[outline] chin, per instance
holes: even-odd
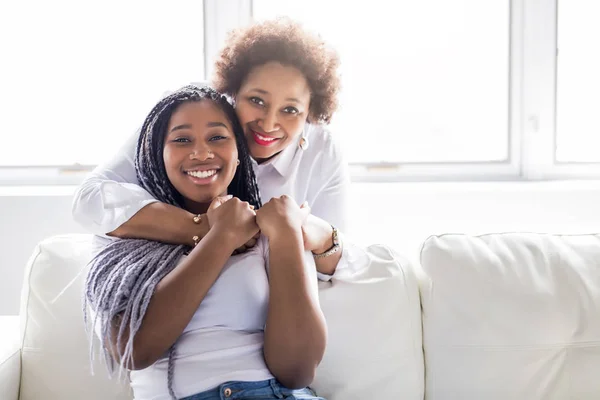
[[[211,192],[195,193],[192,198],[191,196],[190,199],[191,200],[197,203],[209,203],[219,196],[220,192],[216,191],[213,194],[213,191],[209,191]]]
[[[196,190],[191,190],[187,189],[189,190],[179,191],[187,203],[208,204],[212,202],[214,198],[218,197],[218,194],[212,193],[217,191],[211,190],[201,190],[203,191]]]
[[[250,149],[251,155],[254,159],[267,159],[272,157],[281,151],[283,149],[275,148],[271,148],[267,149],[263,148],[257,148],[255,147]]]

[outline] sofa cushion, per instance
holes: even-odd
[[[423,326],[426,372],[426,399],[431,400],[442,399],[531,400],[600,399],[600,274],[600,235],[569,236],[507,233],[473,237],[462,235],[445,235],[431,237],[424,243],[421,254],[421,264],[429,279],[422,288]]]
[[[350,269],[338,271],[330,282],[320,282],[320,302],[327,321],[328,337],[326,352],[317,372],[317,376],[312,385],[319,395],[331,400],[368,399],[389,399],[422,400],[424,392],[424,374],[421,325],[421,313],[417,279],[410,265],[386,246],[375,245],[363,250],[348,246]]]
[[[350,267],[336,274],[330,282],[320,282],[320,300],[328,325],[328,346],[313,386],[320,394],[330,400],[371,398],[375,392],[378,397],[423,400],[424,379],[419,297],[417,281],[410,266],[385,246],[372,246],[364,250],[348,247]],[[130,388],[126,385],[108,380],[105,366],[97,361],[94,365],[95,377],[90,374],[89,347],[82,320],[81,299],[87,264],[91,253],[91,235],[67,235],[47,239],[38,245],[28,265],[23,292],[21,314],[25,319],[21,400],[46,399],[131,399]]]
[[[91,235],[68,235],[50,238],[43,241],[36,247],[27,267],[21,301],[21,315],[24,320],[24,331],[22,341],[22,367],[20,400],[33,400],[46,399],[50,400],[77,399],[103,400],[108,399],[123,400],[132,398],[128,386],[109,379],[103,362],[94,363],[95,376],[91,374],[91,365],[89,355],[89,342],[85,332],[82,313],[82,296],[87,264],[91,256]]]
[[[19,316],[0,316],[0,391],[3,400],[17,400],[19,391],[21,370],[21,361],[19,333]]]

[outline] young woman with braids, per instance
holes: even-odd
[[[134,163],[139,186],[161,202],[194,215],[206,214],[211,227],[198,244],[170,244],[146,239],[101,239],[109,241],[92,261],[85,285],[85,312],[91,308],[92,331],[98,333],[110,366],[115,362],[129,371],[135,399],[180,399],[193,400],[261,398],[318,399],[308,386],[325,350],[326,326],[319,304],[313,256],[304,250],[301,227],[309,211],[286,196],[273,198],[262,207],[244,134],[232,108],[225,98],[210,88],[188,86],[168,96],[157,104],[146,119],[140,133]],[[233,251],[255,236],[260,231],[261,235],[256,245],[243,254],[231,256]]]
[[[247,141],[262,200],[266,200],[286,194],[299,203],[307,202],[312,212],[303,225],[305,248],[313,252],[320,277],[325,278],[347,263],[346,247],[338,240],[337,229],[343,232],[348,230],[347,205],[349,181],[347,168],[338,146],[325,128],[336,108],[339,83],[337,72],[339,61],[337,55],[318,38],[304,31],[299,25],[285,18],[256,24],[232,33],[216,62],[214,82],[216,89],[232,98]],[[161,201],[139,185],[133,166],[134,140],[110,162],[99,166],[83,183],[76,193],[72,213],[78,222],[94,233],[123,238],[145,238],[169,243],[191,245],[198,239],[203,240],[210,227],[210,217],[204,213],[194,222],[192,213]],[[251,239],[247,247],[255,243]]]

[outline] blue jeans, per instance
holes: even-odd
[[[315,393],[309,388],[293,390],[285,388],[275,379],[256,382],[243,382],[239,381],[227,382],[216,388],[181,399],[182,400],[260,400],[283,399],[293,400],[294,399],[321,400],[326,400],[321,397],[317,397]]]

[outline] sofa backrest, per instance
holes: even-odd
[[[592,400],[600,398],[600,280],[600,235],[556,235],[508,233],[478,236],[446,235],[430,237],[422,246],[421,265],[429,279],[423,286],[421,296],[423,311],[423,339],[426,369],[426,400],[452,399],[471,400],[562,400],[567,399]]]
[[[89,354],[89,342],[84,329],[81,301],[86,270],[86,266],[91,256],[91,235],[66,235],[49,238],[43,241],[36,247],[26,269],[21,300],[22,350],[22,364],[20,400],[61,399],[101,399],[128,400],[132,398],[131,392],[127,384],[119,384],[116,379],[110,380],[104,363],[96,361],[94,365],[94,375],[91,374],[91,366]],[[95,336],[97,349],[99,344]]]
[[[376,397],[410,400],[423,400],[424,374],[419,293],[417,280],[411,267],[388,247],[376,245],[365,249],[347,248],[348,265],[342,269],[333,281],[319,283],[321,305],[328,324],[328,346],[313,386],[318,392],[329,400],[346,400]],[[94,366],[95,376],[90,374],[89,343],[84,328],[81,303],[84,280],[91,255],[91,235],[66,235],[46,239],[37,246],[27,267],[21,301],[22,335],[22,355],[21,400],[52,400],[75,399],[98,400],[126,400],[132,398],[129,386],[109,379],[104,365],[96,360]],[[94,335],[95,347],[100,348],[97,339]]]
[[[348,265],[345,271],[340,270],[332,282],[320,282],[320,304],[327,321],[328,335],[327,348],[313,385],[319,395],[329,400],[389,399],[422,400],[424,395],[424,373],[419,285],[412,265],[388,247],[380,245],[372,245],[363,250],[356,248],[350,249],[345,255]]]

